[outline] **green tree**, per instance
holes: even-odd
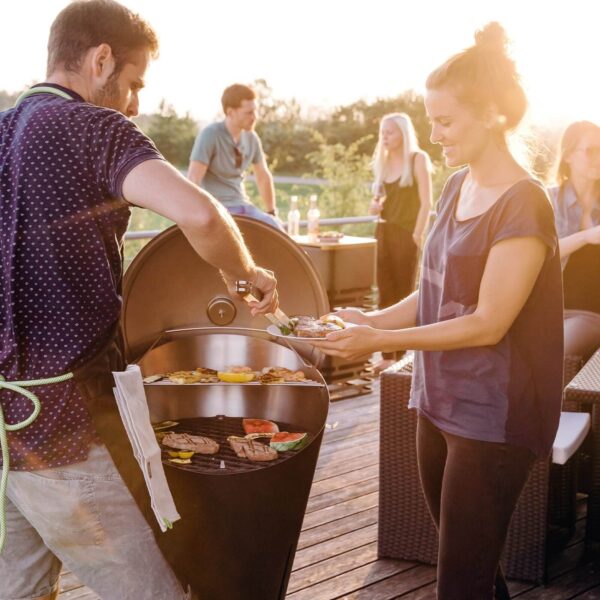
[[[369,184],[371,177],[370,163],[369,157],[360,152],[360,147],[370,140],[361,138],[346,146],[342,143],[328,144],[323,136],[315,131],[314,138],[318,145],[318,149],[309,154],[308,158],[313,166],[312,174],[328,180],[329,185],[323,189],[319,202],[319,206],[324,217],[337,217],[366,215],[371,196]]]
[[[252,86],[257,94],[258,106],[258,119],[256,128],[271,168],[275,172],[299,175],[310,169],[311,164],[307,157],[310,152],[316,150],[318,146],[313,137],[313,130],[311,124],[301,116],[301,107],[295,99],[289,100],[275,99],[272,90],[264,79],[258,79],[253,82]]]
[[[146,126],[143,119],[139,121],[139,125],[154,142],[159,150],[167,160],[176,166],[183,168],[188,165],[190,153],[198,130],[197,124],[187,113],[184,117],[179,116],[173,107],[163,100],[160,105],[159,112],[150,115]]]
[[[439,146],[432,144],[429,140],[430,130],[429,123],[425,110],[422,96],[410,90],[394,98],[377,99],[374,103],[368,103],[364,100],[360,100],[347,106],[339,107],[326,119],[322,119],[314,126],[325,138],[330,143],[341,143],[347,146],[362,138],[362,142],[358,150],[367,155],[371,156],[376,145],[381,118],[386,114],[394,112],[406,112],[413,122],[420,146],[430,155],[433,160],[438,160],[441,156]]]

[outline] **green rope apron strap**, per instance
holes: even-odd
[[[0,441],[2,460],[2,471],[0,479],[0,553],[3,551],[6,535],[6,517],[5,508],[6,494],[10,464],[7,432],[23,429],[33,423],[40,413],[41,405],[37,396],[25,388],[29,387],[63,382],[73,378],[73,373],[69,373],[60,376],[35,380],[25,381],[7,382],[0,374],[0,390],[6,389],[22,395],[31,401],[34,406],[33,410],[29,417],[22,421],[14,424],[6,424],[4,414],[0,404]]]
[[[38,94],[47,93],[55,95],[69,100],[73,100],[73,96],[64,91],[60,89],[48,86],[39,86],[25,91],[18,97],[15,103],[15,107],[18,107],[24,99],[33,95]]]

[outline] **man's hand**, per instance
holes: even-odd
[[[276,287],[277,282],[273,272],[257,267],[249,278],[250,283],[252,284],[254,289],[260,291],[261,300],[249,303],[252,315],[255,316],[259,314],[272,313],[278,308],[278,295]],[[236,283],[237,279],[229,276],[222,272],[222,276],[231,295],[237,295]]]

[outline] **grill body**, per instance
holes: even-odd
[[[302,370],[316,385],[205,384],[179,385],[155,383],[145,387],[152,421],[224,417],[260,418],[294,425],[296,431],[307,431],[310,440],[307,446],[282,460],[233,469],[234,458],[225,459],[226,469],[200,473],[166,462],[165,471],[181,518],[169,532],[158,536],[158,544],[179,578],[194,589],[201,600],[283,600],[312,481],[329,405],[328,391],[317,368],[323,355],[304,342],[295,342],[293,349],[264,330],[268,322],[261,316],[253,317],[243,299],[229,294],[218,271],[195,253],[180,230],[173,226],[152,240],[140,251],[125,273],[123,295],[123,336],[128,362],[138,362],[144,376],[201,367],[220,370],[230,365],[246,365],[257,371],[270,365]],[[256,220],[236,216],[236,221],[256,263],[275,272],[281,305],[288,314],[320,316],[330,310],[325,288],[311,260],[288,236]]]
[[[303,370],[316,384],[249,384],[147,385],[146,390],[152,421],[177,420],[217,416],[259,418],[291,424],[296,431],[306,431],[310,438],[308,445],[301,450],[280,455],[284,459],[268,463],[252,463],[241,469],[225,459],[225,468],[211,472],[194,472],[193,468],[179,467],[167,462],[165,466],[168,481],[181,517],[172,530],[159,537],[159,546],[181,581],[192,586],[200,598],[208,600],[283,600],[285,594],[319,451],[329,404],[327,391],[319,371],[304,362],[294,351],[271,340],[269,335],[260,331],[206,328],[168,332],[138,361],[144,375],[202,366],[216,369],[225,360],[230,364],[244,364],[255,368],[274,365]],[[213,438],[226,445],[225,433],[219,440],[216,427]]]

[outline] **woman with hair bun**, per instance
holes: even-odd
[[[600,345],[600,127],[589,121],[580,121],[568,125],[562,136],[557,163],[557,185],[548,189],[554,208],[563,270],[565,355],[577,356],[587,360]]]
[[[414,289],[418,250],[422,244],[422,240],[431,204],[431,165],[428,154],[420,149],[411,119],[406,113],[390,113],[381,118],[378,142],[374,152],[373,161],[374,182],[373,187],[374,196],[369,213],[381,215],[376,229],[377,249],[377,283],[379,294],[379,308],[387,308],[409,295]],[[384,353],[381,361],[375,365],[375,370],[379,372],[392,364],[396,358],[396,353]]]
[[[425,245],[419,289],[389,309],[367,314],[352,309],[337,314],[358,326],[328,334],[326,341],[312,342],[329,354],[352,358],[380,350],[416,349],[410,406],[418,411],[417,454],[423,491],[439,534],[437,600],[484,600],[510,597],[499,564],[510,520],[536,457],[548,458],[556,432],[561,411],[563,345],[561,271],[553,211],[544,189],[512,156],[507,143],[507,134],[521,122],[527,103],[514,63],[506,53],[506,35],[499,23],[490,23],[476,34],[476,44],[448,59],[428,76],[425,104],[432,126],[430,141],[441,144],[447,166],[464,167],[449,177],[437,206],[438,214]]]

